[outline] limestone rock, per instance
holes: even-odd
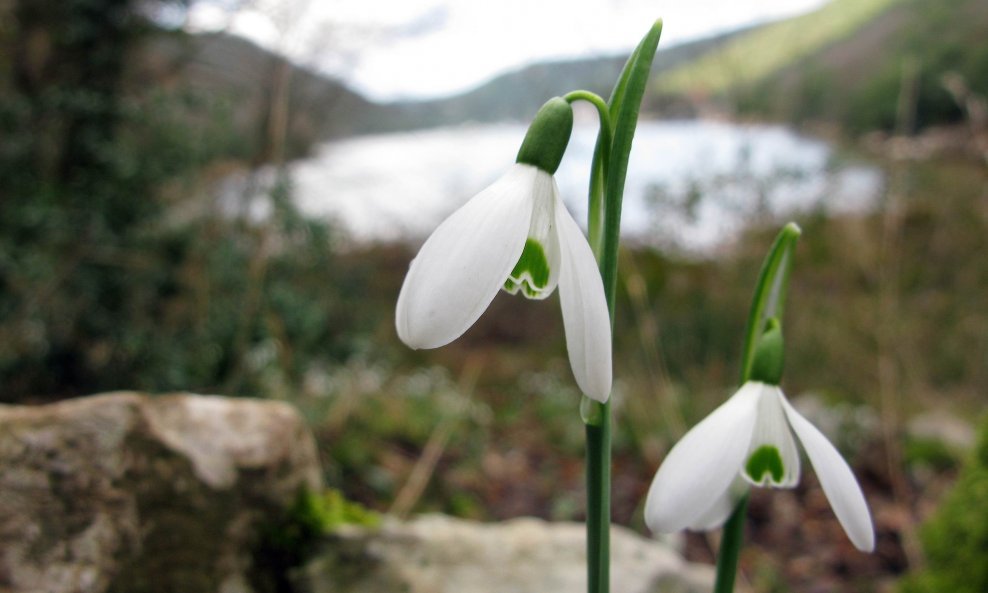
[[[295,410],[286,404],[268,401],[187,395],[150,396],[134,393],[116,393],[64,401],[46,406],[0,406],[0,591],[7,593],[144,593],[180,591],[184,593],[251,593],[252,550],[263,524],[281,515],[293,504],[301,488],[319,489],[320,474],[314,441]]]
[[[912,418],[907,425],[907,434],[914,439],[930,440],[940,442],[958,451],[965,452],[974,448],[977,440],[976,430],[970,422],[947,411],[934,409],[926,411]]]
[[[524,518],[496,524],[483,524],[430,514],[406,523],[393,522],[376,529],[352,529],[341,532],[326,541],[322,551],[296,574],[296,588],[301,593],[571,593],[586,590],[585,526],[577,523],[549,523],[538,519]],[[644,538],[624,528],[614,527],[612,531],[612,590],[624,593],[707,593],[713,586],[713,571],[711,567],[687,563],[667,544]]]

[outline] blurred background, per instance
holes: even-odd
[[[583,520],[583,431],[555,296],[540,303],[502,295],[464,338],[436,351],[410,351],[396,339],[393,306],[408,263],[431,228],[511,164],[530,117],[547,98],[581,88],[607,96],[631,49],[657,16],[666,23],[631,158],[625,209],[615,340],[614,520],[645,534],[641,505],[653,473],[676,438],[725,399],[736,385],[743,326],[761,260],[781,224],[793,219],[803,227],[788,300],[786,392],[847,456],[866,492],[877,525],[878,547],[872,556],[853,551],[809,470],[795,491],[754,493],[742,571],[754,591],[935,591],[943,572],[972,570],[952,558],[988,558],[988,426],[981,424],[982,455],[974,456],[988,383],[988,10],[984,0],[781,0],[674,3],[625,0],[478,3],[453,0],[0,0],[0,403],[39,403],[110,390],[187,391],[284,400],[299,408],[317,435],[328,485],[368,508],[401,516],[433,510],[488,522],[526,514],[556,520]],[[578,109],[574,138],[557,176],[566,204],[585,223],[588,168],[597,126],[593,111]],[[685,542],[688,559],[712,563],[712,539],[691,533]]]

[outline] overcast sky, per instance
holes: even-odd
[[[222,8],[238,0],[198,0],[187,15],[187,29],[195,31],[225,29],[342,78],[365,95],[378,100],[432,97],[466,90],[498,74],[541,59],[574,57],[630,51],[656,18],[664,19],[661,47],[744,26],[806,12],[824,4],[826,0],[264,0],[247,0],[250,6],[233,11]]]

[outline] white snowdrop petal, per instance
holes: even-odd
[[[839,521],[852,542],[861,551],[870,552],[874,550],[875,538],[874,529],[867,503],[861,490],[849,466],[837,450],[820,431],[801,415],[783,397],[782,404],[789,422],[804,448],[825,493]]]
[[[434,348],[447,344],[464,333],[486,309],[504,283],[519,258],[524,247],[532,214],[533,189],[538,175],[547,175],[534,167],[516,164],[490,186],[475,196],[443,222],[426,241],[411,264],[399,295],[396,310],[396,329],[401,340],[412,348]]]
[[[564,206],[553,181],[556,229],[560,255],[559,292],[568,356],[575,379],[582,392],[591,398],[601,402],[606,402],[610,394],[612,382],[612,345],[610,317],[607,307],[602,280],[595,258],[582,231]]]
[[[529,275],[524,273],[521,278],[513,276],[516,270],[512,270],[509,284],[504,289],[511,294],[522,293],[526,298],[541,300],[550,296],[557,286],[561,263],[560,245],[556,237],[556,226],[555,215],[557,190],[553,176],[540,171],[540,175],[536,176],[533,192],[533,210],[527,240],[534,242],[543,250],[544,261],[548,268],[548,276],[542,286]]]
[[[741,499],[749,488],[748,483],[741,476],[737,476],[726,491],[714,502],[713,506],[692,522],[686,529],[697,531],[708,531],[720,528],[728,519]]]
[[[665,533],[678,531],[701,522],[724,496],[738,475],[745,460],[755,423],[758,401],[761,394],[760,383],[746,383],[739,391],[688,432],[672,449],[660,467],[649,489],[645,507],[645,521],[652,531]]]
[[[759,399],[757,417],[745,466],[742,472],[743,477],[752,485],[791,488],[798,483],[800,472],[799,452],[796,445],[781,403],[785,398],[779,386],[755,382],[761,386],[762,395]],[[754,468],[766,470],[758,476],[751,476],[748,470]],[[759,463],[750,456],[763,454],[760,459],[763,463]],[[781,467],[776,467],[775,462],[781,462]]]

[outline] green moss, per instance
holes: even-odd
[[[979,442],[973,455],[964,465],[956,483],[936,513],[921,529],[921,539],[927,559],[927,567],[924,571],[911,575],[902,582],[900,589],[901,593],[937,593],[947,591],[954,593],[982,593],[988,590],[988,536],[988,493],[988,417],[980,427]]]
[[[285,517],[278,521],[271,522],[262,532],[261,542],[255,552],[255,572],[252,579],[256,589],[268,593],[286,593],[293,590],[287,577],[290,570],[305,563],[317,549],[317,545],[323,536],[345,525],[376,526],[380,523],[380,515],[354,502],[347,500],[338,490],[328,489],[318,494],[307,491],[300,492],[296,501]]]
[[[347,500],[340,491],[333,489],[326,489],[321,496],[311,495],[305,498],[305,502],[297,511],[297,516],[303,520],[307,520],[320,527],[323,533],[330,532],[344,525],[357,525],[367,527],[375,527],[380,524],[381,518],[379,514],[355,502]]]

